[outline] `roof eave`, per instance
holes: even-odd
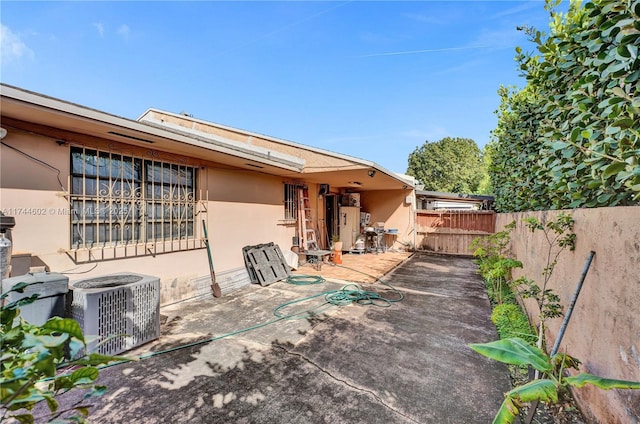
[[[69,116],[73,118],[89,120],[110,126],[138,133],[142,136],[155,136],[174,142],[187,144],[230,155],[290,171],[301,172],[305,161],[293,157],[287,158],[278,156],[275,160],[268,153],[255,151],[249,148],[243,149],[233,148],[198,137],[183,135],[163,128],[159,128],[145,123],[118,116],[87,107],[2,83],[0,83],[0,97],[24,104],[30,107],[44,109]]]

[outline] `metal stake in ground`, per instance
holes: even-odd
[[[565,315],[556,340],[550,354],[550,358],[557,354],[561,342],[563,338],[574,307],[589,269],[595,253],[594,251],[590,251],[589,255],[586,261],[579,281],[576,287],[575,291]],[[540,401],[537,400],[532,402],[529,411],[525,420],[525,424],[530,424]]]
[[[208,256],[209,265],[211,280],[212,281],[211,286],[214,297],[221,297],[221,289],[219,285],[216,280],[213,261],[210,248],[205,220],[203,218],[202,222],[204,234],[204,240]]]

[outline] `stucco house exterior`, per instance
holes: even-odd
[[[301,208],[306,208],[318,247],[328,249],[332,235],[340,234],[341,205],[356,198],[362,212],[367,212],[372,223],[382,223],[395,231],[385,242],[392,248],[415,245],[415,182],[409,177],[396,174],[373,162],[155,109],[149,109],[135,121],[16,87],[2,84],[0,96],[1,126],[6,132],[1,142],[0,207],[3,213],[14,217],[16,224],[12,232],[14,256],[67,275],[72,280],[128,271],[160,277],[162,305],[210,291],[210,274],[203,233],[206,226],[216,273],[221,285],[231,286],[246,275],[242,247],[272,242],[287,250],[297,246],[302,251]]]

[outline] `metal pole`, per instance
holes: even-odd
[[[590,251],[584,266],[578,285],[577,285],[564,318],[556,340],[550,354],[552,358],[557,352],[564,335],[574,307],[592,261],[595,254],[594,251]],[[536,400],[531,403],[526,419],[525,417],[525,424],[529,424],[531,423],[536,410],[539,404],[539,400]]]
[[[551,351],[550,356],[557,354],[561,342],[564,336],[567,326],[572,314],[575,305],[588,271],[595,254],[595,252],[591,250],[584,266],[579,282],[576,288],[564,318],[557,337],[553,347]]]

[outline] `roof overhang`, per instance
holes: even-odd
[[[413,189],[416,182],[410,177],[394,173],[373,162],[278,139],[272,139],[287,145],[314,151],[326,156],[348,160],[347,166],[319,168],[307,167],[304,159],[274,150],[235,141],[211,134],[193,132],[154,123],[136,121],[8,85],[0,83],[0,109],[3,127],[10,131],[14,128],[68,141],[64,136],[92,137],[185,156],[189,156],[231,167],[240,168],[278,176],[288,179],[320,184],[328,184],[333,187],[353,191]]]
[[[293,156],[245,145],[220,138],[182,134],[174,131],[121,117],[7,85],[0,84],[0,109],[4,128],[25,123],[62,131],[101,138],[107,140],[124,143],[185,155],[190,155],[211,161],[242,168],[251,169],[261,168],[262,171],[277,174],[287,172],[300,173],[304,166],[304,160]]]
[[[274,137],[258,133],[231,127],[209,121],[199,119],[189,115],[175,113],[154,108],[150,108],[139,117],[138,121],[180,132],[195,135],[212,135],[211,133],[196,129],[202,126],[221,129],[228,132],[241,134],[249,139],[260,139],[289,148],[293,147],[296,151],[306,151],[318,154],[329,160],[325,164],[316,166],[312,163],[306,163],[302,171],[305,181],[328,185],[354,191],[413,189],[417,182],[413,177],[392,172],[373,162],[359,158]],[[192,127],[163,120],[156,115],[173,117],[180,121],[192,123]],[[330,163],[335,159],[342,165],[336,166]],[[240,145],[247,145],[247,143],[236,143]]]

